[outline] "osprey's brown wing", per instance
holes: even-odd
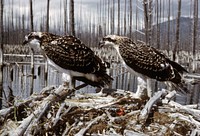
[[[169,59],[168,59],[163,55],[155,51],[155,49],[151,47],[141,44],[140,45],[132,44],[124,44],[124,46],[120,46],[120,52],[126,64],[130,67],[135,71],[151,78],[161,81],[169,81],[176,77],[173,66],[170,64]]]
[[[47,57],[53,61],[56,64],[61,67],[65,69],[71,70],[84,73],[91,73],[100,72],[98,71],[104,72],[106,71],[106,67],[104,63],[102,62],[100,58],[97,57],[91,49],[83,44],[78,38],[71,36],[64,36],[59,38],[58,38],[43,46],[43,49]]]
[[[46,56],[50,59],[57,65],[64,69],[71,70],[82,73],[87,74],[94,74],[97,78],[98,81],[90,81],[88,78],[76,76],[77,79],[87,83],[94,86],[101,87],[102,87],[111,83],[112,79],[106,72],[107,64],[102,61],[99,57],[95,55],[93,51],[88,47],[83,44],[79,39],[73,36],[64,36],[54,40],[47,44],[44,44],[42,48]]]

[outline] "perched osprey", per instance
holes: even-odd
[[[148,46],[143,43],[136,43],[127,37],[114,35],[107,35],[99,42],[100,46],[111,46],[115,48],[118,54],[122,61],[122,62],[129,71],[129,72],[142,77],[146,79],[147,77],[150,78],[155,79],[159,81],[170,81],[175,84],[179,87],[186,91],[186,88],[183,87],[183,83],[182,76],[183,72],[187,72],[187,70],[182,67],[182,66],[166,57],[163,53],[156,49],[152,47]]]
[[[30,34],[26,35],[23,44],[29,44],[33,49],[38,48],[42,53],[47,60],[49,64],[61,72],[66,73],[71,76],[71,87],[75,89],[75,84],[72,84],[72,79],[76,79],[77,80],[82,81],[90,85],[101,88],[111,83],[112,79],[106,72],[107,65],[97,56],[94,53],[91,49],[84,44],[77,38],[76,37],[67,35],[68,36],[63,36],[55,35],[51,33],[43,32],[31,32]]]

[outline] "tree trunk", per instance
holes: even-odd
[[[193,21],[193,41],[192,45],[193,43],[193,47],[192,50],[193,48],[192,54],[193,52],[193,64],[192,69],[194,73],[196,69],[195,59],[196,61],[196,52],[197,38],[198,23],[198,0],[194,0],[194,9],[193,14],[194,18]]]
[[[173,61],[175,61],[176,57],[176,53],[178,53],[179,46],[180,40],[180,23],[181,9],[181,0],[178,0],[178,13],[176,25],[176,41],[173,53]]]
[[[33,32],[34,31],[33,18],[33,5],[32,0],[30,0],[30,21],[31,25],[30,23],[31,27],[31,31]]]
[[[132,0],[128,1],[131,3],[129,3],[130,5],[130,24],[129,29],[130,29],[129,33],[131,40],[132,38]]]
[[[153,0],[149,0],[148,9],[148,43],[151,47],[153,42],[152,41],[152,20],[153,14],[152,10],[153,12],[152,5]]]
[[[67,2],[69,1],[65,0],[63,1],[64,3],[63,2],[64,6],[64,34],[66,35],[68,30],[67,19],[68,19],[67,12]]]
[[[160,49],[160,20],[159,22],[160,16],[158,15],[162,13],[161,12],[159,9],[159,4],[158,0],[156,0],[156,18],[157,24],[156,22],[157,28],[156,38],[157,42],[156,40],[156,46],[157,44],[156,48]],[[161,4],[161,1],[160,2]]]
[[[1,20],[0,25],[0,35],[1,33],[0,40],[0,109],[2,109],[2,102],[3,94],[2,96],[3,92],[3,44],[4,34],[3,19],[3,14],[4,0],[1,0],[0,7],[1,5],[0,12],[0,22]]]
[[[118,0],[118,23],[117,34],[120,35],[120,0]]]
[[[74,37],[75,35],[75,25],[74,12],[74,0],[70,0],[70,27],[71,33]]]
[[[126,8],[126,2],[128,1],[125,0],[124,15],[124,35],[126,35],[126,11],[127,13]]]
[[[167,47],[168,53],[169,55],[170,45],[170,18],[171,13],[170,9],[171,11],[170,6],[170,2],[171,4],[170,0],[169,0],[168,9],[168,26],[167,39]]]
[[[47,13],[46,26],[46,32],[49,32],[49,10],[50,4],[50,0],[47,0]]]
[[[147,35],[149,35],[148,32],[148,28],[149,30],[148,25],[148,19],[149,21],[148,16],[148,4],[147,0],[143,0],[143,4],[144,8],[143,6],[144,10],[144,16],[145,30],[145,42],[148,43],[149,36]]]

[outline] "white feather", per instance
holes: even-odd
[[[87,74],[71,70],[69,70],[62,68],[56,64],[51,60],[48,58],[47,57],[48,64],[53,67],[59,71],[64,73],[70,76],[71,77],[84,77],[88,79],[89,80],[98,82],[97,78],[95,74],[88,74],[90,73]],[[68,78],[62,77],[65,79],[69,79],[69,77],[66,77]]]
[[[40,41],[38,39],[34,39],[30,41],[29,44],[32,49],[38,49],[40,51],[41,50],[40,45]]]
[[[128,66],[124,60],[124,59],[121,55],[119,50],[119,46],[117,45],[112,46],[114,47],[117,52],[120,59],[122,63],[130,73],[136,76],[142,77],[143,78],[147,78],[145,76],[135,71],[130,67]]]

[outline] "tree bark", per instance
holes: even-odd
[[[148,35],[148,19],[149,21],[148,14],[148,4],[147,0],[143,0],[144,16],[145,30],[145,42],[148,43],[149,36]]]
[[[1,20],[0,25],[0,35],[1,33],[0,40],[0,109],[2,109],[2,100],[3,94],[2,96],[3,92],[3,44],[4,34],[3,19],[3,12],[4,4],[4,0],[1,0],[0,7],[1,5],[0,12],[0,22]]]
[[[125,0],[124,15],[124,35],[126,35],[126,9],[127,1]]]
[[[194,73],[196,68],[195,64],[196,56],[196,52],[197,38],[198,23],[198,0],[194,0],[194,6],[193,17],[194,15],[193,22],[193,44],[192,42],[193,46],[192,50],[193,56],[193,63],[192,70]]]
[[[181,9],[181,0],[178,0],[178,12],[176,26],[176,41],[173,53],[173,61],[175,61],[176,57],[176,53],[178,53],[179,46],[180,40],[180,23]]]
[[[131,40],[132,38],[132,0],[129,1],[130,3],[129,2],[130,6],[130,22],[129,31],[130,29],[129,33]]]
[[[49,32],[49,10],[50,4],[50,0],[47,0],[47,13],[46,26],[46,32]]]
[[[64,30],[65,36],[67,33],[68,29],[67,20],[68,19],[67,12],[67,2],[69,1],[65,0],[64,1],[63,5],[64,3]]]
[[[168,9],[168,26],[167,39],[167,49],[169,54],[170,46],[170,19],[171,11],[169,10],[171,10],[170,6],[171,8],[170,3],[171,3],[170,0],[169,0]]]
[[[118,25],[117,34],[120,35],[120,0],[118,0]]]
[[[70,27],[71,33],[74,37],[75,35],[75,24],[74,11],[74,0],[70,0]]]
[[[32,0],[28,1],[30,2],[30,20],[31,30],[33,33],[34,29],[33,18],[33,5]]]

